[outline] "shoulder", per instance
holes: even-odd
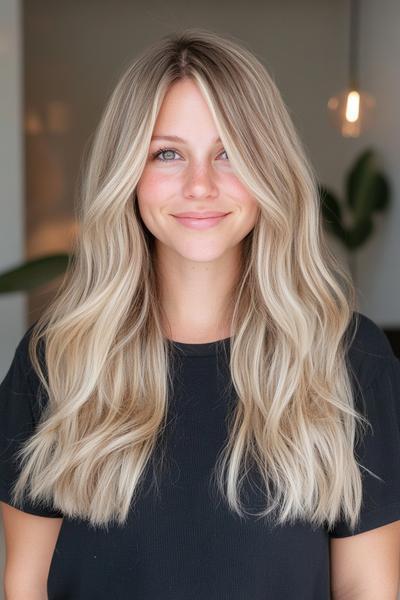
[[[15,350],[13,358],[6,374],[0,385],[0,401],[2,408],[7,411],[15,411],[15,416],[22,415],[24,410],[30,410],[35,421],[39,419],[43,406],[43,402],[46,398],[42,384],[32,363],[29,351],[29,346],[33,329],[36,323],[35,321],[24,333],[19,340]],[[47,371],[44,364],[44,356],[42,339],[40,341],[36,353],[40,364],[44,369],[45,376],[47,376]]]
[[[348,362],[352,372],[363,388],[367,387],[383,374],[388,366],[392,364],[393,360],[397,360],[390,343],[382,328],[374,321],[363,313],[355,311],[348,329],[347,333],[349,337],[348,356]]]
[[[32,333],[37,321],[36,321],[28,327],[20,339],[16,347],[15,354],[15,359],[19,364],[19,365],[25,369],[28,375],[32,375],[33,369],[31,359],[29,353],[29,344],[31,339]],[[41,338],[36,353],[42,365],[44,354],[43,349],[44,347],[42,338]]]

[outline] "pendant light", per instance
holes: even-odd
[[[330,120],[334,127],[338,129],[343,137],[348,137],[357,138],[371,125],[374,108],[376,103],[374,97],[360,89],[359,80],[359,64],[358,60],[359,44],[360,4],[360,0],[350,0],[350,25],[349,48],[349,83],[346,89],[329,99],[327,106]]]

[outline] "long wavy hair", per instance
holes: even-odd
[[[154,263],[152,236],[144,226],[137,207],[136,188],[148,156],[153,128],[166,92],[174,82],[187,78],[195,82],[206,100],[235,173],[248,188],[261,207],[256,225],[244,241],[240,280],[230,304],[232,311],[229,368],[237,401],[229,419],[229,437],[217,458],[212,477],[230,509],[243,518],[249,514],[240,497],[241,486],[250,466],[255,468],[263,483],[266,504],[256,517],[273,516],[277,525],[303,519],[314,525],[331,527],[342,514],[353,528],[358,521],[362,498],[362,478],[353,448],[368,421],[356,408],[346,357],[357,327],[356,294],[350,277],[331,253],[323,236],[317,180],[276,84],[256,56],[232,36],[223,37],[205,29],[191,28],[162,37],[143,51],[124,72],[112,92],[93,137],[81,181],[77,216],[80,226],[67,271],[55,297],[34,325],[29,342],[29,355],[45,393],[40,422],[19,453],[22,469],[13,491],[16,504],[27,494],[32,501],[46,501],[69,517],[87,518],[92,526],[124,525],[144,472],[165,428],[172,368],[168,338],[164,335],[161,303]],[[43,348],[43,362],[38,358],[37,347]]]

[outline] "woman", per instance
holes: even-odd
[[[258,59],[235,41],[204,30],[194,29],[163,38],[145,50],[124,74],[110,98],[95,137],[82,188],[81,226],[71,264],[54,302],[23,336],[1,388],[3,470],[1,496],[8,545],[15,544],[10,521],[18,515],[42,543],[42,561],[32,550],[30,574],[25,576],[24,589],[38,589],[49,598],[170,600],[340,598],[368,582],[373,597],[387,598],[397,591],[397,554],[400,544],[400,440],[399,429],[400,365],[380,327],[357,310],[353,284],[328,250],[322,232],[316,180],[278,90]],[[22,540],[5,567],[8,589],[16,589],[25,571],[17,565],[28,544]],[[380,543],[381,553],[364,558],[370,543]]]

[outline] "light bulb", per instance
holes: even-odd
[[[334,127],[337,128],[344,137],[359,137],[359,135],[371,126],[373,120],[374,110],[376,103],[374,98],[366,92],[352,88],[351,87],[330,98],[327,105],[330,120]]]

